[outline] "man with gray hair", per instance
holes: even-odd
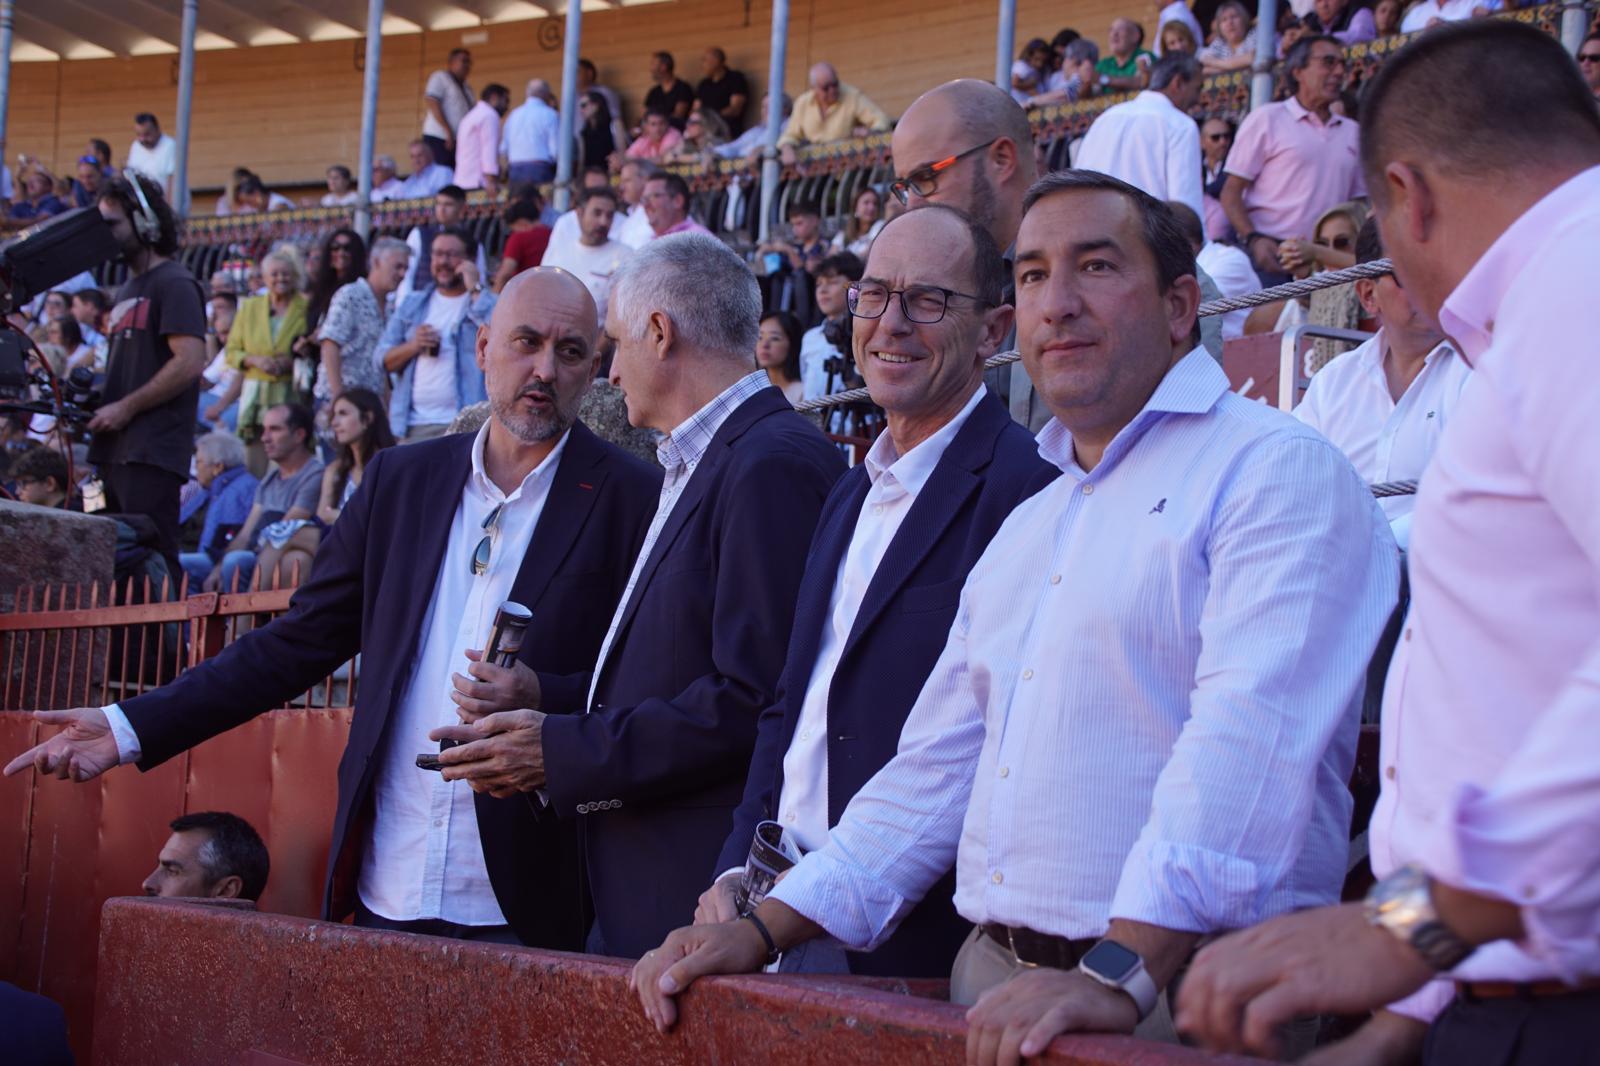
[[[547,81],[535,77],[526,84],[526,101],[507,116],[502,131],[499,149],[508,166],[508,179],[511,186],[526,183],[541,184],[551,182],[555,178],[559,139],[559,114],[552,105],[554,96]]]
[[[809,89],[796,100],[789,120],[778,142],[785,165],[792,165],[795,159],[795,149],[803,145],[828,143],[888,130],[892,124],[885,112],[857,88],[841,82],[838,73],[830,63],[820,61],[811,68],[808,77]]]
[[[186,522],[202,505],[206,510],[197,551],[179,553],[180,565],[195,587],[205,580],[221,561],[225,549],[247,519],[253,504],[258,482],[245,466],[246,455],[243,442],[231,432],[216,431],[200,438],[195,444],[195,473],[204,492],[184,508],[179,520]]]
[[[838,452],[807,419],[796,413],[753,361],[761,307],[758,286],[743,261],[719,240],[704,234],[680,234],[653,241],[616,270],[605,330],[616,345],[610,380],[624,391],[630,423],[665,433],[657,453],[665,473],[659,503],[592,671],[563,677],[542,672],[513,706],[543,712],[531,750],[542,771],[527,781],[562,819],[578,816],[595,916],[588,951],[635,958],[656,945],[691,912],[711,876],[745,783],[760,714],[774,704],[795,609],[802,566],[824,501],[843,468]]]
[[[366,388],[387,401],[388,376],[372,355],[385,326],[387,299],[397,288],[408,272],[411,250],[405,241],[388,235],[373,242],[367,275],[339,288],[333,296],[320,331],[321,368],[313,389],[319,412],[349,388]]]
[[[377,155],[373,161],[371,185],[371,202],[376,203],[401,198],[403,183],[397,176],[397,165],[394,157],[387,155]]]
[[[1156,61],[1151,68],[1149,87],[1127,102],[1109,108],[1091,124],[1074,161],[1075,168],[1102,172],[1126,182],[1160,200],[1181,202],[1198,214],[1204,212],[1198,127],[1187,113],[1198,102],[1203,76],[1198,60],[1186,53],[1171,53]]]

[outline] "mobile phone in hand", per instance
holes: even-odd
[[[434,753],[423,753],[416,756],[416,764],[418,768],[431,771],[442,772],[443,766],[439,760],[439,755]],[[448,748],[460,745],[463,741],[451,739],[444,739],[439,742],[439,749],[441,753]]]

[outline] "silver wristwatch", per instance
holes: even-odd
[[[1099,984],[1124,992],[1134,1001],[1141,1023],[1153,1011],[1158,1002],[1159,992],[1138,954],[1120,943],[1108,938],[1099,941],[1083,955],[1078,964],[1078,970]]]
[[[1454,934],[1439,918],[1432,900],[1430,879],[1418,865],[1408,865],[1399,868],[1373,886],[1366,897],[1364,905],[1367,920],[1373,925],[1384,929],[1411,947],[1436,971],[1445,972],[1453,969],[1473,953],[1475,947]]]

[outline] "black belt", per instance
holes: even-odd
[[[1041,933],[1022,927],[1013,927],[987,922],[979,927],[981,933],[1007,949],[1023,965],[1033,967],[1040,966],[1064,970],[1074,969],[1084,954],[1098,942],[1098,938],[1073,939]]]

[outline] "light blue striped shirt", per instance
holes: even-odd
[[[1077,466],[1069,433],[1054,420],[1040,433],[1040,453],[1066,474],[1013,511],[970,574],[950,636],[902,732],[898,754],[852,801],[824,847],[805,858],[772,893],[852,948],[871,949],[954,862],[957,910],[973,923],[997,922],[1076,939],[1103,935],[1114,916],[1197,933],[1243,927],[1283,911],[1335,902],[1345,871],[1359,696],[1372,650],[1398,595],[1398,554],[1380,511],[1347,460],[1333,446],[1285,414],[1230,393],[1225,375],[1202,348],[1178,361],[1137,417],[1117,435],[1092,473]]]

